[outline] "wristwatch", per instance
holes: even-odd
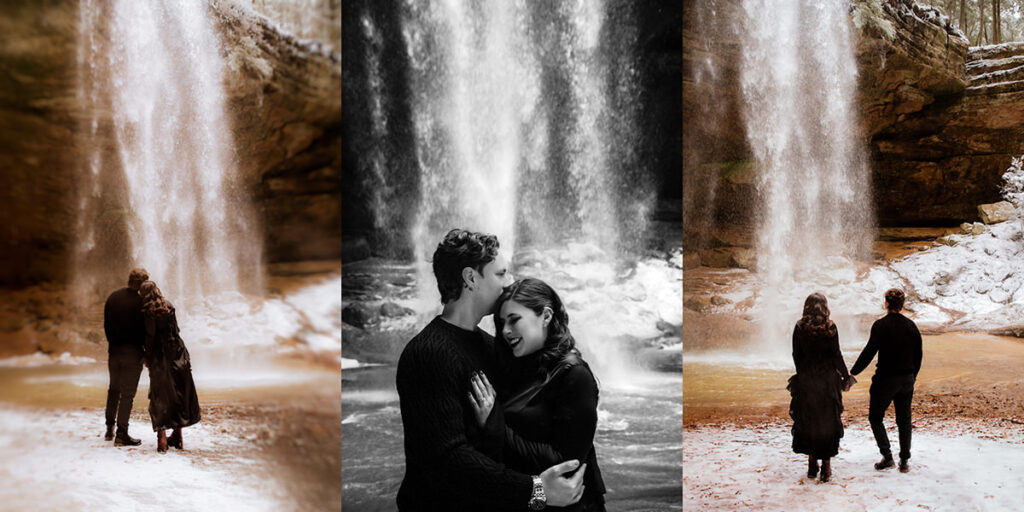
[[[543,510],[546,506],[546,495],[545,495],[542,481],[539,476],[532,476],[533,484],[533,490],[531,498],[528,505],[531,510]]]

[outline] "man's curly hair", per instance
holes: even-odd
[[[451,229],[434,251],[432,266],[437,281],[442,303],[446,304],[459,298],[463,287],[462,270],[467,267],[472,268],[481,273],[486,265],[495,260],[498,253],[499,243],[496,236],[488,234],[473,232],[461,229]]]
[[[905,294],[901,289],[893,288],[886,291],[884,295],[885,301],[888,302],[888,306],[890,310],[897,312],[901,311],[905,302]]]

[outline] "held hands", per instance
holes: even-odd
[[[571,477],[566,477],[562,475],[576,469],[579,465],[579,461],[571,460],[548,468],[539,475],[541,479],[548,506],[563,507],[576,503],[581,497],[585,488],[582,484],[583,476],[586,470],[586,463]]]
[[[479,426],[483,427],[494,405],[496,397],[496,393],[483,372],[475,372],[471,378],[471,391],[469,394],[470,404],[473,410]]]
[[[843,385],[843,391],[849,391],[852,387],[857,381],[853,375],[849,375],[844,378]]]

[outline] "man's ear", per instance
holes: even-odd
[[[473,289],[476,285],[475,280],[475,270],[470,267],[465,267],[462,271],[463,284],[465,288]]]

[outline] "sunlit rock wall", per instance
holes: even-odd
[[[870,152],[876,217],[882,226],[948,224],[977,220],[977,204],[998,201],[1000,177],[1014,155],[1024,153],[1024,132],[1019,121],[1024,82],[999,62],[1024,53],[1024,49],[1009,43],[997,49],[968,51],[967,42],[938,10],[907,0],[851,0],[849,12],[857,40],[859,133],[849,135],[865,141]],[[685,217],[686,240],[693,247],[714,245],[710,227],[717,223],[750,223],[758,203],[754,184],[757,171],[747,146],[739,106],[739,37],[743,13],[740,0],[686,1],[684,9],[683,82]]]
[[[258,13],[261,8],[268,17],[277,13],[271,2],[223,0],[210,3],[210,12],[220,30],[225,60],[229,112],[232,120],[238,166],[246,177],[244,193],[252,197],[262,217],[265,248],[269,262],[340,257],[341,78],[340,45],[340,6],[324,1],[326,18],[320,18],[298,37],[284,31],[303,22],[299,17],[278,23]],[[0,286],[20,286],[42,281],[63,281],[67,278],[77,200],[75,177],[86,168],[82,161],[87,152],[76,135],[84,114],[76,94],[78,1],[11,0],[0,4],[0,126],[0,270]],[[335,18],[338,25],[336,35],[329,29]],[[335,41],[319,41],[324,33]]]

